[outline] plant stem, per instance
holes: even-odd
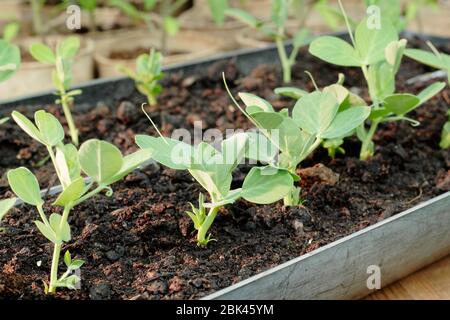
[[[72,141],[75,146],[78,146],[79,142],[78,133],[78,131],[75,125],[71,112],[69,104],[69,98],[66,93],[63,89],[60,93],[61,99],[61,103],[66,120],[69,127],[69,130]]]
[[[286,83],[290,83],[291,81],[291,62],[286,53],[286,50],[284,45],[283,38],[280,34],[283,34],[281,29],[280,31],[279,29],[279,33],[276,37],[276,43],[279,56],[282,67],[283,77],[283,82]]]
[[[105,189],[105,186],[103,186],[99,185],[99,186],[90,192],[86,194],[82,197],[77,200],[73,205],[73,207],[76,206],[81,203],[91,198],[96,195],[100,192]]]
[[[56,162],[56,157],[53,150],[51,146],[47,146],[47,149],[52,162],[59,180],[62,186],[63,184],[64,186],[63,182],[59,168]]]
[[[369,157],[373,155],[373,151],[370,146],[374,135],[377,129],[379,122],[380,121],[373,121],[371,124],[370,128],[365,137],[362,143],[362,144],[360,152],[360,160],[366,161]]]
[[[33,19],[33,30],[35,34],[39,35],[39,36],[43,34],[42,20],[41,13],[41,9],[40,0],[31,0],[32,13]]]
[[[198,231],[197,237],[197,241],[198,245],[203,246],[205,246],[207,243],[206,235],[217,215],[218,211],[220,207],[214,207],[209,210],[209,211],[203,223]]]
[[[62,244],[58,243],[59,244],[54,244],[54,248],[52,261],[51,270],[50,280],[49,289],[48,293],[55,293],[56,289],[56,284],[58,280],[58,268],[60,253]]]
[[[294,185],[292,185],[292,187],[289,193],[283,198],[283,202],[284,206],[288,207],[289,206],[295,206],[299,205],[300,201],[300,199],[299,195],[300,191],[299,188]]]
[[[52,261],[51,270],[49,289],[49,293],[55,293],[56,289],[56,284],[58,281],[58,268],[61,248],[63,243],[59,242],[55,243]],[[63,214],[59,226],[59,230],[62,230],[62,228],[65,224],[67,221],[70,212],[73,207],[74,206],[70,205],[65,207],[64,208]]]

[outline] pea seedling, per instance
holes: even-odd
[[[35,113],[35,124],[19,112],[14,111],[11,116],[19,126],[31,137],[46,147],[55,169],[63,190],[52,204],[63,208],[63,214],[52,213],[48,218],[43,209],[44,203],[38,181],[32,172],[26,168],[22,167],[8,171],[7,176],[9,184],[15,195],[25,203],[36,207],[41,220],[34,221],[36,226],[43,236],[53,243],[54,247],[49,284],[44,282],[46,293],[54,293],[58,287],[73,289],[80,280],[78,276],[71,275],[71,271],[80,268],[84,262],[80,260],[73,260],[68,250],[63,257],[68,270],[58,278],[58,266],[62,244],[71,240],[71,230],[68,219],[73,208],[83,202],[106,190],[108,196],[113,195],[110,185],[120,180],[150,158],[150,152],[142,150],[124,157],[115,146],[107,142],[95,139],[89,140],[82,144],[79,150],[72,144],[63,144],[64,131],[62,126],[54,116],[41,110]],[[10,199],[0,202],[0,219],[14,204],[17,199]],[[86,183],[82,176],[82,171],[88,178]]]
[[[140,93],[144,94],[147,98],[149,105],[154,106],[157,102],[156,98],[162,92],[162,87],[159,82],[164,76],[162,69],[162,54],[152,49],[150,54],[143,54],[138,57],[136,61],[136,72],[120,65],[118,69],[135,81],[136,87]]]
[[[283,75],[283,80],[286,84],[291,82],[291,69],[294,64],[299,51],[302,46],[308,43],[308,37],[309,33],[307,29],[300,29],[293,37],[293,48],[290,54],[287,54],[284,42],[288,37],[286,30],[286,24],[288,17],[288,13],[291,2],[290,0],[274,0],[272,3],[272,19],[271,24],[265,23],[259,20],[246,11],[235,8],[230,8],[226,10],[226,14],[239,20],[260,31],[274,40],[277,46],[279,58],[281,62]]]
[[[277,158],[273,157],[268,160],[269,167],[286,170],[294,177],[290,185],[290,191],[284,198],[284,205],[293,206],[300,204],[300,188],[294,186],[294,182],[300,179],[296,174],[297,166],[305,159],[325,140],[340,138],[351,132],[363,123],[370,113],[370,107],[355,105],[349,102],[349,94],[347,90],[336,83],[323,92],[317,91],[310,93],[303,92],[295,105],[291,117],[287,108],[276,112],[269,102],[257,96],[247,93],[238,93],[245,106],[245,110],[237,103],[226,85],[230,97],[243,114],[247,116],[254,124],[282,153]],[[302,90],[293,90],[290,95],[299,94]]]
[[[209,144],[202,142],[195,147],[183,142],[165,137],[155,137],[143,135],[136,135],[136,144],[144,150],[149,150],[153,155],[153,159],[170,168],[178,170],[187,170],[198,183],[208,192],[211,202],[205,204],[203,194],[199,194],[199,204],[198,209],[192,205],[192,211],[186,212],[192,221],[197,232],[197,244],[203,247],[213,240],[208,232],[212,225],[221,207],[234,202],[240,198],[259,204],[269,204],[281,199],[289,192],[293,177],[284,169],[253,167],[244,180],[242,188],[231,190],[232,173],[245,157],[262,161],[267,158],[265,144],[261,144],[257,148],[255,142],[265,138],[256,133],[240,133],[222,141],[220,151]],[[207,214],[205,208],[209,209]]]
[[[55,51],[54,51],[48,46],[42,43],[36,43],[30,46],[30,54],[38,61],[45,64],[52,64],[55,68],[52,74],[52,81],[58,92],[59,98],[56,103],[62,105],[63,111],[68,125],[72,143],[78,146],[79,142],[78,131],[74,122],[71,111],[75,96],[82,94],[81,90],[75,90],[69,91],[72,81],[72,65],[80,47],[80,41],[78,37],[71,36],[67,38],[58,45]]]
[[[368,131],[363,124],[357,130],[357,136],[362,142],[360,154],[360,159],[365,160],[374,154],[374,148],[373,137],[380,123],[394,121],[405,120],[417,125],[417,121],[406,117],[406,114],[418,107],[442,90],[445,84],[440,82],[430,85],[417,95],[406,93],[395,93],[396,89],[395,80],[407,43],[405,39],[398,40],[397,31],[389,20],[382,18],[378,27],[373,26],[367,17],[357,26],[354,36],[346,14],[341,2],[339,2],[345,19],[352,44],[350,44],[339,38],[331,36],[323,36],[316,39],[311,43],[309,50],[311,54],[325,61],[336,65],[350,67],[360,67],[366,80],[373,105],[369,120],[372,122]]]

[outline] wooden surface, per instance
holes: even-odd
[[[418,271],[407,277],[387,287],[368,296],[366,299],[377,300],[422,299],[450,299],[450,256],[449,256],[423,269]]]

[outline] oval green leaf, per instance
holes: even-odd
[[[19,168],[8,171],[7,176],[9,184],[14,193],[24,202],[34,206],[41,206],[44,202],[41,196],[41,192],[38,181],[34,175],[31,171],[24,167]]]
[[[119,149],[110,143],[96,139],[92,139],[82,144],[78,153],[81,169],[90,177],[100,184],[102,184],[119,172],[123,164],[123,158]]]

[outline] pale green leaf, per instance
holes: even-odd
[[[85,189],[85,186],[84,181],[82,177],[79,177],[79,178],[75,180],[63,190],[63,191],[57,198],[53,204],[53,205],[62,206],[67,206],[79,199],[83,194]]]
[[[395,94],[390,96],[389,96],[384,99],[384,108],[397,115],[404,115],[417,107],[420,103],[420,99],[415,96],[411,94]]]
[[[420,105],[424,103],[436,95],[445,88],[446,85],[445,82],[435,82],[427,87],[418,94],[417,96],[420,100],[419,106]]]
[[[356,67],[361,66],[361,60],[358,55],[357,51],[348,43],[343,40],[336,37],[328,36],[322,36],[312,41],[309,48],[309,52],[313,55],[325,61],[336,65],[343,66]]]
[[[270,167],[258,168],[260,167],[253,167],[245,178],[242,188],[242,197],[248,201],[259,204],[269,204],[278,201],[288,194],[293,186],[293,179],[291,175],[288,171],[275,169]]]
[[[16,111],[12,111],[12,117],[22,130],[24,131],[30,136],[34,139],[43,144],[45,144],[45,140],[39,130],[30,120],[20,113]]]
[[[114,176],[104,182],[107,186],[121,180],[123,178],[143,164],[151,159],[153,154],[155,151],[150,150],[146,149],[143,149],[138,151],[124,157],[123,159],[123,163],[122,167]]]
[[[334,139],[339,138],[345,136],[350,132],[357,128],[359,125],[363,124],[370,114],[371,110],[370,107],[362,107],[352,107],[342,112],[338,113],[334,119],[331,124],[327,129],[322,135],[323,138],[328,139]]]
[[[45,237],[50,241],[55,244],[57,244],[61,242],[57,240],[57,236],[53,230],[52,229],[52,228],[46,225],[40,221],[34,221],[34,222],[38,229],[44,237]]]
[[[12,198],[10,199],[0,200],[0,222],[6,214],[13,208],[17,200],[16,198]]]
[[[20,51],[18,47],[4,40],[0,39],[0,82],[5,81],[14,75],[18,70],[20,66],[21,58]]]
[[[9,170],[7,174],[8,181],[11,188],[18,198],[19,198],[26,203],[35,206],[41,206],[44,202],[41,197],[41,194],[39,184],[35,176],[31,171],[24,167],[20,167],[20,168]]]
[[[55,64],[56,62],[56,58],[51,48],[41,43],[35,43],[30,46],[30,53],[33,57],[33,58],[42,63],[51,64]]]
[[[356,48],[362,65],[370,65],[378,62],[384,60],[384,49],[393,41],[398,41],[397,29],[386,19],[381,19],[379,28],[369,26],[367,19],[363,19],[356,29],[355,36]]]
[[[42,110],[38,110],[34,116],[36,125],[39,130],[45,144],[49,146],[54,146],[58,144],[63,140],[65,135],[64,130],[62,126],[56,117],[49,113]]]
[[[86,141],[80,148],[79,153],[79,160],[81,168],[86,174],[100,184],[105,182],[119,172],[122,167],[123,161],[122,155],[119,149],[110,143],[94,139]]]
[[[305,96],[299,100],[297,102],[293,110],[293,118],[294,120],[300,128],[311,134],[320,136],[328,128],[338,112],[339,104],[336,98],[333,94],[324,92],[318,92],[316,91]]]
[[[243,102],[247,107],[254,106],[256,106],[266,112],[274,112],[274,110],[270,103],[264,99],[257,96],[253,94],[247,93],[239,93],[239,96]]]
[[[58,46],[57,50],[57,54],[64,59],[71,59],[75,57],[80,47],[80,40],[78,37],[74,36],[70,36],[62,41],[60,45]]]
[[[155,137],[143,135],[137,135],[135,138],[137,145],[142,149],[149,149],[152,153],[152,158],[156,161],[170,168],[178,170],[185,170],[189,168],[194,151],[192,146],[180,141],[164,137]]]
[[[304,90],[298,88],[292,87],[279,87],[274,90],[275,94],[282,96],[289,97],[297,100],[304,96],[304,95],[308,94],[308,92]]]

